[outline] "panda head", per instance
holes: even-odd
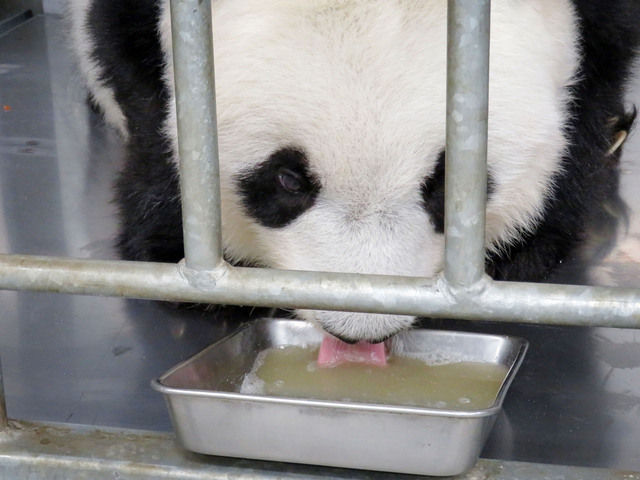
[[[232,1],[220,0],[214,3],[214,38],[225,256],[231,261],[282,269],[435,277],[443,269],[443,223],[446,72],[446,2],[334,1],[262,0]],[[557,2],[553,8],[542,8],[535,2],[495,2],[492,11],[492,30],[489,141],[489,169],[493,188],[488,203],[486,241],[489,249],[498,249],[535,225],[542,213],[553,175],[557,172],[567,143],[563,132],[570,84],[577,68],[574,16],[569,2]],[[379,341],[412,325],[412,317],[390,315],[299,310],[299,315],[316,323],[345,341]],[[174,137],[175,117],[170,113],[166,130]],[[170,57],[169,36],[164,35],[165,51]]]
[[[394,167],[383,161],[353,159],[343,164],[335,151],[328,159],[323,157],[327,150],[308,153],[302,146],[281,146],[256,166],[242,171],[235,177],[235,192],[244,215],[249,217],[253,239],[261,247],[260,256],[254,261],[273,267],[298,270],[311,270],[415,276],[433,276],[441,269],[443,236],[435,233],[443,227],[433,219],[443,217],[439,210],[443,203],[431,201],[432,188],[441,196],[443,186],[422,170],[428,162],[400,161]],[[327,331],[344,340],[353,341],[362,340],[379,341],[411,325],[413,317],[337,312],[299,311],[299,315],[318,323]]]

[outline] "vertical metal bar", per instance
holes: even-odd
[[[198,270],[210,270],[216,268],[222,260],[217,126],[215,94],[211,8],[210,0],[170,0],[171,14],[176,104],[178,131],[178,150],[180,161],[180,180],[182,200],[185,259],[187,268]]]
[[[8,427],[8,420],[6,406],[5,395],[4,391],[2,370],[1,357],[0,359],[0,432],[4,430]]]
[[[445,187],[445,279],[451,286],[468,287],[479,281],[484,276],[485,242],[485,213],[487,182],[487,128],[488,106],[490,0],[448,0],[447,82],[446,164]]]

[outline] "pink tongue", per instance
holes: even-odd
[[[384,343],[373,344],[365,342],[361,342],[354,344],[348,344],[330,335],[325,335],[322,341],[318,357],[318,367],[334,367],[344,362],[351,362],[364,363],[377,366],[386,366],[386,356]]]

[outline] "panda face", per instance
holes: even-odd
[[[276,265],[280,268],[404,275],[433,275],[440,269],[440,265],[428,265],[429,260],[442,261],[442,235],[434,234],[435,227],[429,210],[431,205],[421,196],[431,197],[432,190],[442,190],[442,177],[429,177],[423,183],[418,177],[408,190],[403,183],[393,183],[394,177],[383,179],[373,189],[370,183],[353,181],[348,187],[339,178],[320,177],[309,168],[313,161],[299,147],[286,147],[274,152],[267,160],[237,177],[237,187],[245,214],[252,219],[260,230],[258,237],[266,241],[271,248],[269,266]],[[321,325],[323,329],[344,340],[355,341],[365,339],[371,342],[380,341],[411,325],[413,317],[390,315],[377,315],[343,312],[298,311],[299,315]],[[333,184],[326,178],[335,180]]]
[[[443,262],[443,191],[446,78],[446,1],[378,1],[218,0],[214,5],[214,35],[220,152],[224,255],[230,260],[274,268],[432,277],[439,275]],[[567,144],[564,131],[568,94],[578,63],[574,14],[569,1],[555,2],[552,7],[542,0],[527,2],[493,2],[492,31],[488,161],[492,186],[487,212],[487,247],[496,250],[536,225],[541,215],[553,176],[561,169],[561,159]],[[412,324],[411,317],[354,313],[299,311],[299,315],[320,324],[326,330],[346,340],[381,340]],[[165,130],[170,138],[175,138],[175,114],[169,114]],[[166,56],[171,57],[169,34],[163,36]],[[165,11],[161,31],[167,34],[169,18]],[[168,67],[167,79],[171,84],[172,72]]]

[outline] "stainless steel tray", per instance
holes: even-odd
[[[438,352],[445,355],[462,354],[465,360],[496,363],[507,366],[507,373],[494,404],[487,409],[468,411],[446,410],[388,405],[352,403],[239,394],[244,375],[250,371],[259,352],[267,348],[284,345],[307,345],[321,342],[322,334],[308,323],[294,320],[264,319],[250,324],[209,347],[152,382],[153,387],[165,395],[176,434],[186,449],[205,454],[426,475],[455,475],[470,469],[477,460],[510,385],[527,349],[527,341],[513,337],[428,330],[411,330],[397,340],[397,347],[406,352]]]

